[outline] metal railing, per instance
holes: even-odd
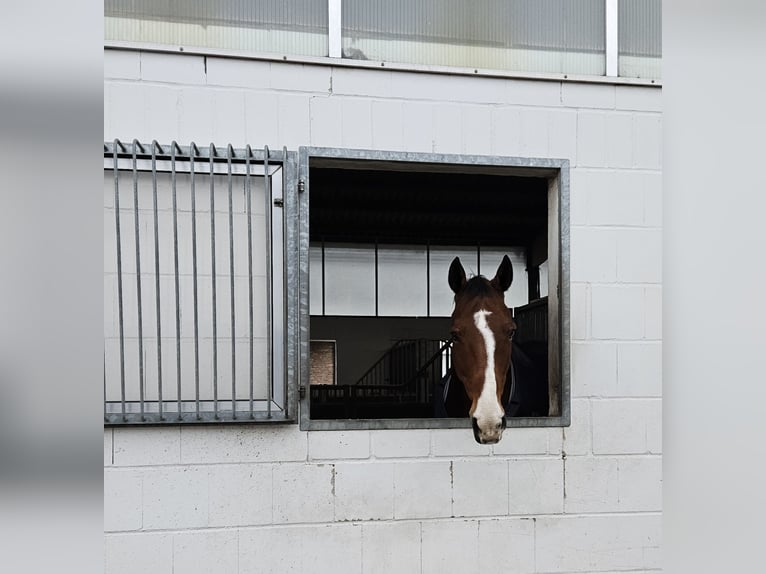
[[[295,413],[288,413],[287,362],[287,325],[285,238],[286,179],[281,171],[288,154],[261,149],[189,145],[113,141],[104,145],[105,177],[105,299],[104,422],[109,425],[149,423],[279,421],[295,419]]]

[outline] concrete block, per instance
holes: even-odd
[[[515,79],[504,80],[506,87],[505,102],[509,104],[529,106],[562,106],[561,93],[562,86],[560,82],[542,82],[533,80]]]
[[[136,80],[140,79],[141,69],[140,52],[124,50],[116,50],[104,49],[104,79],[123,79]]]
[[[562,82],[561,87],[561,100],[564,106],[578,108],[590,108],[613,109],[615,106],[615,86],[606,84],[594,84],[567,82]]]
[[[598,457],[568,456],[565,462],[565,483],[566,489],[565,512],[572,514],[579,513],[612,512],[619,510],[619,502],[620,494],[619,487],[618,462],[616,458]]]
[[[196,84],[200,85],[205,83],[205,60],[203,56],[145,52],[141,52],[141,79],[145,81],[182,84]]]
[[[607,342],[576,342],[571,344],[571,362],[572,366],[571,393],[573,397],[606,396],[612,396],[617,385],[617,351],[616,344]]]
[[[576,283],[572,282],[570,285],[570,336],[573,341],[583,340],[587,338],[590,328],[590,300],[589,291],[590,287],[584,283]]]
[[[333,466],[324,464],[283,464],[274,466],[273,475],[273,519],[275,524],[291,523],[324,522],[331,522],[334,518],[334,501],[335,475]]]
[[[662,340],[662,286],[646,286],[644,289],[644,305],[645,313],[644,338],[651,340]]]
[[[105,133],[105,141],[111,141],[116,138],[120,139],[126,144],[130,143],[134,137],[145,141],[147,134],[144,109],[144,86],[137,83],[117,83],[109,82],[105,91],[104,110],[105,116],[109,116],[109,132]]]
[[[239,574],[257,574],[275,572],[357,574],[361,571],[362,558],[361,553],[361,526],[353,524],[299,526],[240,530],[239,536]]]
[[[401,101],[381,100],[372,100],[372,148],[380,150],[392,150],[397,151],[403,149],[403,105]]]
[[[248,143],[246,138],[245,103],[244,91],[213,90],[213,103],[214,107],[212,111],[214,119],[213,128],[213,141],[219,146],[224,146],[220,153],[225,153],[225,146],[230,143],[236,148],[243,148]]]
[[[457,154],[462,153],[462,134],[461,123],[454,120],[460,117],[461,113],[461,106],[454,104],[440,104],[433,105],[433,125],[432,129],[434,145],[434,152],[443,153],[450,153]]]
[[[584,227],[573,227],[570,232],[571,242],[571,281],[611,282],[616,280],[617,258],[617,252],[616,231],[609,229],[603,229]]]
[[[421,548],[420,540],[421,536],[421,527],[419,522],[389,522],[385,523],[366,523],[362,525],[362,574],[421,574],[421,562],[420,558]]]
[[[394,464],[376,462],[374,463],[353,463],[336,465],[335,476],[335,519],[340,521],[351,520],[366,520],[391,519],[394,515]]]
[[[520,135],[521,127],[521,113],[518,108],[506,107],[493,107],[491,113],[492,128],[491,137],[491,149],[493,154],[503,156],[516,156],[521,155],[521,139]]]
[[[279,143],[278,124],[279,120],[277,112],[278,106],[278,95],[273,93],[253,92],[246,92],[245,97],[245,119],[246,141],[255,147],[262,147],[266,145],[274,145]]]
[[[308,434],[308,451],[310,460],[335,459],[364,459],[370,457],[370,435],[368,431],[313,431]]]
[[[142,139],[142,134],[135,136],[141,141],[150,141],[155,138],[160,142],[168,142],[178,139],[181,121],[178,105],[183,91],[175,87],[156,85],[148,85],[142,84],[145,127],[151,132],[149,137]]]
[[[242,465],[217,465],[209,467],[209,517],[208,522],[210,526],[246,526],[268,524],[272,522],[272,500],[273,496],[272,465],[266,464],[244,464]]]
[[[662,459],[658,456],[642,457],[627,457],[619,459],[618,463],[619,481],[619,506],[621,511],[662,511]]]
[[[626,86],[616,86],[616,108],[624,110],[647,111],[654,111],[658,112],[662,111],[662,90],[658,87]]]
[[[586,171],[581,184],[587,187],[587,223],[591,225],[634,226],[644,225],[644,194],[642,189],[640,175],[624,171],[615,172],[614,171]]]
[[[450,101],[461,101],[456,97],[451,97],[455,89],[454,77],[432,74],[423,74],[395,71],[390,74],[388,88],[390,97],[395,98],[414,100],[443,100],[448,97]],[[381,83],[385,82],[385,78],[381,77],[377,82],[379,88]],[[377,84],[369,84],[373,87]],[[378,72],[369,71],[373,74]],[[370,90],[369,86],[364,89]]]
[[[660,283],[662,279],[662,235],[660,230],[650,229],[635,229],[629,230],[625,229],[616,231],[617,239],[617,277],[620,282]]]
[[[191,574],[208,574],[213,572],[223,574],[238,574],[238,532],[234,530],[196,531],[173,534],[173,571]]]
[[[420,430],[395,430],[371,431],[372,452],[375,457],[382,458],[390,458],[427,457],[430,452],[430,448],[431,434],[429,430],[424,429]]]
[[[492,128],[491,117],[491,108],[488,106],[466,105],[462,107],[462,111],[460,119],[462,124],[463,140],[463,153],[473,155],[487,155],[491,153],[491,132]]]
[[[173,573],[173,535],[156,533],[138,533],[136,534],[114,534],[106,536],[104,545],[105,559],[104,570],[106,574],[133,574],[140,572]]]
[[[504,460],[488,460],[481,459],[470,461],[452,461],[452,482],[453,516],[490,516],[503,515],[507,512],[508,504],[508,463]]]
[[[187,88],[180,91],[178,103],[179,129],[177,140],[187,145],[194,140],[200,148],[207,146],[214,140],[213,113],[214,99],[212,91],[206,88]]]
[[[249,427],[233,426],[181,427],[181,462],[187,463],[296,461],[307,460],[307,433],[301,431],[294,425],[286,426],[267,426]]]
[[[332,68],[325,66],[280,62],[273,62],[270,67],[270,88],[274,90],[297,92],[308,92],[331,93],[332,89]]]
[[[571,422],[570,426],[563,429],[564,438],[563,445],[563,449],[567,456],[574,455],[581,455],[590,453],[592,448],[591,443],[591,425],[590,402],[588,399],[582,399],[572,398],[571,403]]]
[[[588,222],[588,205],[590,181],[593,173],[607,173],[576,168],[570,170],[570,225],[575,226],[585,226]]]
[[[442,574],[446,572],[477,572],[478,558],[478,522],[463,520],[428,522],[422,522],[422,574]]]
[[[634,117],[633,134],[634,162],[634,167],[650,169],[661,169],[662,163],[662,132],[660,115],[655,114],[636,114]]]
[[[526,459],[512,459],[508,461],[509,473],[509,514],[546,514],[563,512],[563,462],[562,458]]]
[[[449,456],[447,457],[474,455],[477,456],[489,456],[491,451],[489,446],[476,443],[471,429],[466,428],[462,429],[435,429],[431,431],[431,452],[433,456]]]
[[[405,101],[402,108],[403,122],[403,150],[414,152],[432,152],[434,148],[433,125],[433,113],[431,105],[426,103]]]
[[[507,87],[503,79],[483,77],[473,77],[462,75],[441,76],[445,90],[439,99],[444,100],[481,104],[499,104],[505,101]]]
[[[640,454],[661,452],[661,399],[609,399],[592,402],[593,436],[593,453],[598,454]]]
[[[645,316],[644,289],[639,286],[628,286],[592,285],[591,290],[592,336],[596,339],[616,339],[631,340],[644,338],[644,320]]]
[[[114,438],[114,464],[120,466],[159,465],[176,464],[180,462],[180,442],[181,438],[180,427],[151,428],[147,427],[135,427],[131,428],[113,428]]]
[[[520,114],[520,132],[521,154],[530,157],[549,157],[549,116],[547,111],[531,108],[524,108]]]
[[[207,469],[200,467],[187,467],[168,467],[144,470],[143,483],[143,526],[145,530],[160,529],[177,529],[201,527],[208,525],[208,503],[209,485]]]
[[[104,532],[140,530],[142,526],[142,479],[140,471],[136,470],[114,469],[107,469],[104,473]]]
[[[384,70],[369,70],[338,67],[332,69],[332,84],[331,93],[341,95],[371,96],[381,98],[390,96],[392,87],[392,75],[400,77],[401,73]],[[412,74],[404,74],[410,76]]]
[[[576,163],[577,167],[606,167],[606,114],[598,112],[578,112],[577,129],[577,139],[578,137]]]
[[[207,57],[206,66],[206,83],[211,86],[236,87],[251,89],[268,89],[270,85],[270,78],[271,62],[254,60],[246,60],[226,58]]]
[[[531,454],[545,454],[549,452],[549,446],[551,431],[555,431],[558,429],[534,428],[509,428],[504,431],[502,440],[498,443],[492,446],[492,451],[495,456]],[[472,441],[473,437],[468,431]]]
[[[662,393],[662,342],[637,342],[635,343],[619,343],[617,349],[617,370],[618,374],[617,381],[616,395],[622,397],[660,397]]]
[[[632,167],[633,157],[633,134],[632,132],[633,120],[630,114],[625,114],[613,113],[608,115],[606,122],[606,162],[609,167],[628,168]]]
[[[281,146],[286,146],[290,149],[297,149],[310,140],[310,115],[309,108],[310,96],[293,94],[279,94],[278,109],[274,112],[279,116],[278,124],[279,134],[278,141]]]
[[[538,517],[536,523],[536,565],[539,572],[569,572],[642,569],[647,566],[646,553],[659,548],[661,519],[659,515],[639,515],[557,517]]]
[[[662,176],[660,172],[644,172],[641,175],[645,197],[644,216],[644,225],[658,227],[662,226],[663,215],[662,202]]]
[[[103,443],[104,453],[104,466],[111,466],[113,463],[113,428],[104,428],[104,438]]]
[[[506,574],[511,570],[516,574],[531,574],[536,572],[535,566],[534,521],[526,518],[509,518],[511,519],[480,520],[478,530],[478,572],[485,574]]]
[[[358,98],[344,98],[341,103],[342,135],[342,142],[344,147],[355,149],[368,149],[372,147],[372,113],[371,100]]]
[[[577,113],[573,111],[552,111],[548,110],[549,129],[548,144],[550,157],[568,159],[573,163],[575,162],[577,149]]]
[[[452,515],[452,479],[450,471],[450,461],[420,461],[416,462],[396,462],[394,470],[394,518],[425,518],[448,517]]]

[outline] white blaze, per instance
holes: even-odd
[[[495,339],[486,319],[492,312],[481,310],[474,314],[474,322],[484,340],[487,357],[484,385],[475,410],[473,416],[477,421],[480,431],[494,434],[498,434],[495,427],[501,420],[504,413],[497,399],[497,385],[494,360],[495,348]]]

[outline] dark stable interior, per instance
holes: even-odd
[[[547,259],[548,181],[543,177],[511,175],[507,168],[483,168],[402,164],[371,165],[326,161],[320,166],[310,166],[309,231],[311,244],[379,244],[484,247],[522,247],[525,253],[527,277],[516,277],[514,281],[527,281],[530,304],[514,310],[518,329],[514,345],[520,372],[529,381],[519,387],[521,403],[514,416],[545,416],[547,412],[547,297],[539,298],[539,265]],[[435,418],[438,412],[436,403],[445,366],[449,364],[449,317],[360,317],[311,315],[310,336],[312,341],[334,341],[334,378],[312,372],[309,397],[311,419]],[[319,350],[312,347],[312,366]],[[494,274],[494,270],[482,270],[483,274]]]

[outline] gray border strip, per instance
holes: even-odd
[[[569,273],[570,257],[569,214],[569,159],[564,159],[442,154],[313,147],[299,147],[298,186],[305,191],[299,194],[300,212],[299,224],[300,244],[298,254],[300,270],[299,303],[300,366],[297,382],[301,390],[300,407],[300,430],[420,429],[471,428],[469,419],[435,419],[413,418],[393,419],[311,420],[308,387],[309,377],[309,263],[309,168],[311,162],[332,159],[366,162],[396,162],[418,164],[448,164],[466,166],[517,168],[535,171],[534,175],[559,179],[560,269],[561,304],[560,309],[561,417],[508,418],[507,427],[567,427],[571,423],[570,393],[570,303],[569,299],[570,281]],[[524,175],[533,175],[528,170]]]

